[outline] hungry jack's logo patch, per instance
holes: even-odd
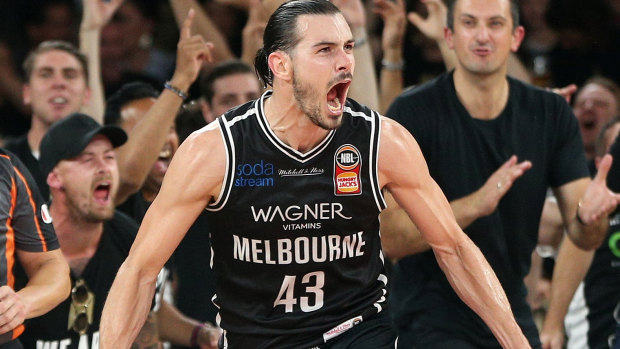
[[[361,165],[361,155],[357,148],[350,144],[346,144],[339,147],[334,156],[334,191],[336,196],[349,195],[359,195],[362,191],[360,177]]]

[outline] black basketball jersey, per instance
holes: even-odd
[[[217,274],[217,294],[213,302],[219,307],[218,322],[227,332],[265,338],[260,347],[294,348],[320,344],[342,333],[365,318],[385,309],[386,283],[380,241],[378,215],[385,205],[377,179],[377,159],[380,129],[379,114],[351,100],[347,100],[341,127],[330,132],[321,143],[306,153],[301,153],[279,140],[270,128],[264,114],[263,102],[272,92],[267,92],[259,100],[251,102],[230,111],[218,119],[227,152],[227,171],[219,197],[207,207],[213,250],[212,266]]]

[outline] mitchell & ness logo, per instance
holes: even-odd
[[[279,169],[278,171],[278,175],[282,177],[306,176],[320,175],[324,173],[324,169],[320,168],[313,167],[309,168],[305,168],[285,169]]]

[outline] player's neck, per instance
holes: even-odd
[[[457,95],[460,101],[472,117],[477,119],[488,120],[498,117],[505,107],[508,101],[509,89],[508,82],[505,74],[495,74],[483,76],[469,74],[463,69],[457,69],[454,73],[454,83]]]
[[[273,95],[265,101],[264,113],[270,127],[280,140],[291,147],[301,152],[305,152],[311,150],[323,140],[329,132],[313,123],[309,118],[299,107],[293,97],[289,98],[284,98]]]

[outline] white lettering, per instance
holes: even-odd
[[[271,253],[270,244],[268,243],[264,245],[265,251],[265,263],[268,264],[276,264],[276,261],[272,260],[271,257]]]
[[[335,259],[340,259],[340,236],[336,235],[330,235],[328,236],[328,240],[330,255],[330,261],[337,260]]]
[[[309,239],[306,237],[295,238],[295,257],[296,263],[301,264],[306,264],[310,260],[309,245]],[[304,246],[302,248],[301,243],[304,242]],[[303,251],[303,258],[301,255]]]
[[[303,212],[299,212],[300,208],[299,206],[290,206],[286,209],[285,213],[286,219],[290,221],[295,221],[299,219],[303,216]],[[290,212],[293,210],[298,211],[296,212]]]
[[[319,263],[347,258],[359,257],[364,255],[363,248],[366,244],[363,238],[363,231],[358,233],[344,236],[334,234],[310,237],[302,236],[293,239],[287,238],[267,240],[250,239],[233,234],[233,258],[240,261],[259,264],[283,265],[294,263],[298,264]],[[54,348],[37,348],[41,349],[56,349]]]
[[[325,261],[327,257],[326,248],[327,244],[326,243],[326,238],[325,236],[321,236],[321,241],[320,245],[317,240],[318,240],[318,237],[312,237],[312,247],[313,245],[312,251],[313,255],[312,256],[314,262],[323,262]],[[317,256],[317,253],[320,248],[321,252],[321,257]],[[319,246],[318,248],[316,247]]]
[[[256,263],[262,264],[263,263],[262,260],[259,259],[259,254],[262,253],[262,249],[259,248],[258,245],[263,243],[262,242],[261,240],[252,239],[252,254],[253,262]]]
[[[328,203],[321,203],[320,206],[320,219],[325,220],[330,219],[330,210],[329,208],[330,204]],[[333,213],[331,218],[333,219]]]
[[[278,256],[279,264],[290,264],[292,261],[291,245],[291,241],[287,239],[278,239],[278,252],[279,250]],[[283,245],[287,245],[286,247]]]
[[[249,241],[246,237],[242,239],[243,243],[240,242],[239,237],[240,236],[234,235],[233,234],[234,246],[234,259],[241,260],[249,262],[250,261],[249,256],[250,249],[249,245]]]
[[[78,349],[89,349],[88,342],[88,336],[86,335],[81,335],[80,338],[78,346]]]
[[[98,349],[99,347],[99,331],[96,331],[93,335],[92,340],[92,344],[91,348],[94,349]]]
[[[255,222],[272,222],[277,218],[283,222],[291,222],[301,220],[317,219],[322,220],[326,220],[335,219],[337,216],[343,219],[349,220],[353,218],[342,213],[344,208],[341,203],[317,203],[313,205],[305,205],[302,207],[296,205],[292,205],[285,208],[278,206],[269,206],[265,208],[257,208],[251,206],[252,215]]]
[[[65,349],[69,348],[72,342],[71,339],[67,338],[66,339],[49,341],[37,340],[36,345],[36,349]],[[98,344],[97,342],[97,347],[93,346],[92,349],[98,349]],[[88,345],[86,343],[86,349],[88,349]],[[84,335],[82,336],[86,336],[88,335]]]
[[[356,252],[356,256],[363,256],[362,246],[365,246],[365,242],[363,239],[363,232],[361,231],[357,233],[358,237],[358,242]]]
[[[353,257],[354,253],[355,246],[356,240],[356,235],[351,235],[353,236],[345,236],[343,239],[342,244],[342,248],[343,254],[342,258]]]

